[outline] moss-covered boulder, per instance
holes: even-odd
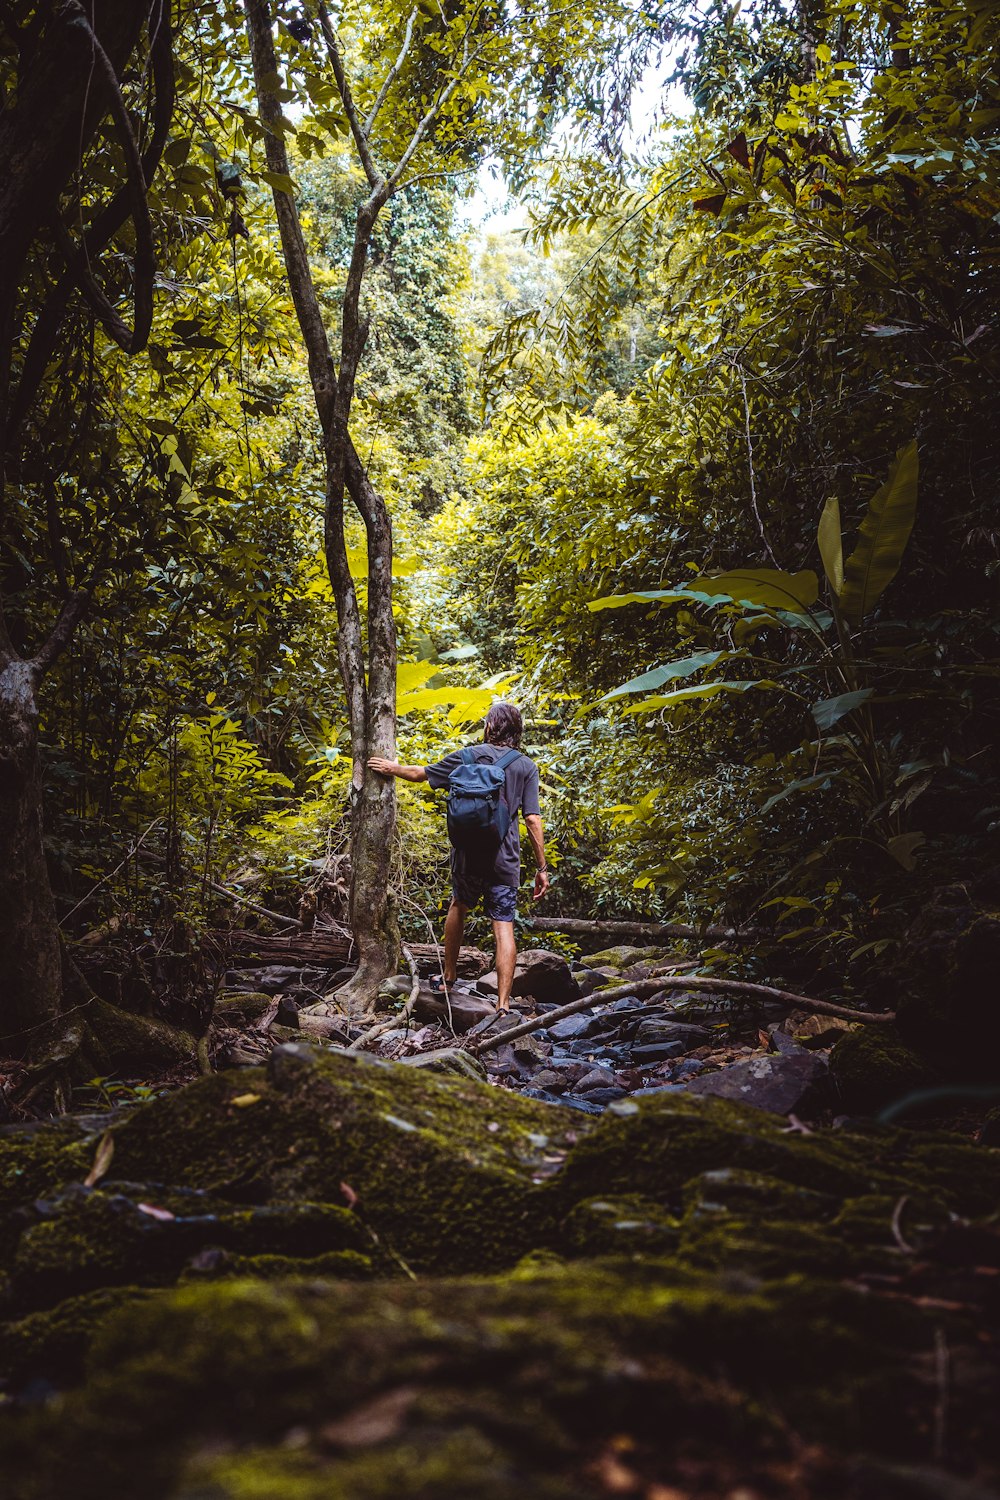
[[[833,1048],[830,1058],[830,1068],[844,1110],[853,1114],[872,1114],[918,1090],[932,1086],[939,1079],[921,1058],[906,1045],[893,1026],[866,1026],[844,1036]]]
[[[935,1370],[948,1355],[948,1456],[967,1476],[1000,1474],[988,1363],[998,1325],[1000,1154],[944,1134],[867,1127],[802,1135],[748,1107],[673,1093],[619,1102],[600,1118],[579,1116],[470,1080],[293,1044],[277,1050],[268,1068],[206,1078],[112,1123],[113,1156],[88,1126],[59,1125],[0,1137],[0,1316],[0,1468],[11,1500],[142,1494],[150,1500],[403,1500],[407,1497],[657,1495],[657,1488],[724,1496],[741,1485],[772,1500],[921,1494],[885,1466],[934,1465],[942,1455]],[[84,1186],[93,1163],[105,1174]]]

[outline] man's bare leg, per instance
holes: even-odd
[[[453,900],[447,913],[444,936],[444,981],[449,987],[454,984],[457,978],[457,967],[468,907]]]
[[[496,949],[496,969],[498,980],[498,1010],[503,1011],[509,1010],[511,992],[517,953],[513,922],[492,921]]]

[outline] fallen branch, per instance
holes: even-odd
[[[710,925],[702,928],[687,924],[609,919],[591,919],[560,917],[536,917],[525,920],[523,926],[535,931],[550,931],[583,936],[606,936],[620,938],[670,939],[691,940],[710,939],[714,941],[744,941],[755,940],[765,935],[759,928],[734,928],[717,925]]]
[[[588,1008],[631,997],[643,998],[671,989],[691,989],[747,995],[784,1003],[791,1009],[800,1009],[861,1023],[888,1024],[896,1018],[893,1012],[873,1013],[865,1012],[781,990],[770,986],[706,976],[681,976],[669,972],[633,983],[600,990],[503,1031],[474,1041],[470,1045],[478,1052],[491,1050]]]

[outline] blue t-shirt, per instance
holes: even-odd
[[[493,869],[491,884],[519,887],[521,878],[521,865],[518,815],[519,811],[525,816],[540,815],[538,767],[527,755],[521,754],[505,768],[505,798],[511,813],[510,826],[497,854]],[[450,774],[462,761],[461,749],[448,754],[441,761],[424,767],[429,785],[434,789],[447,788]],[[497,761],[512,747],[484,744],[472,746],[477,762]],[[453,875],[463,875],[469,872],[466,852],[452,847],[451,858]]]

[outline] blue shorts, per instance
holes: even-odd
[[[493,884],[489,875],[483,877],[467,874],[454,876],[452,896],[456,903],[473,909],[482,899],[485,916],[494,921],[513,923],[516,915],[517,888],[502,884]]]

